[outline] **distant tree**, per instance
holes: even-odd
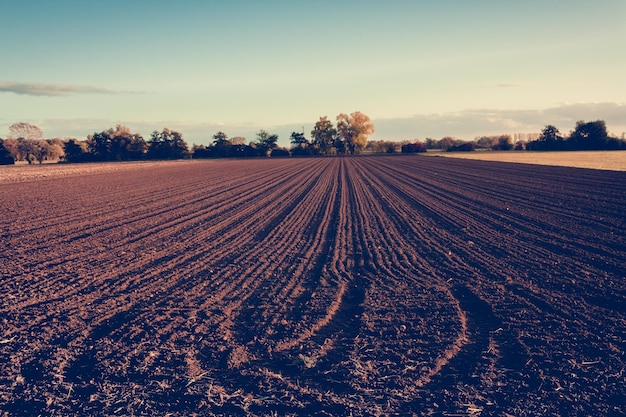
[[[312,140],[312,145],[318,149],[319,153],[324,155],[328,154],[333,146],[337,132],[332,123],[326,116],[322,117],[315,123],[314,128],[311,132]]]
[[[566,142],[559,131],[559,129],[553,125],[546,125],[539,136],[536,140],[530,141],[526,145],[526,150],[532,151],[547,150],[562,150],[566,149]]]
[[[470,152],[475,150],[475,143],[473,142],[456,142],[453,146],[446,148],[446,152]]]
[[[8,139],[12,139],[16,141],[13,156],[19,160],[25,160],[30,164],[39,159],[39,157],[44,153],[45,145],[39,143],[44,140],[42,129],[37,126],[36,125],[24,122],[20,122],[14,124],[9,127],[9,135]]]
[[[402,145],[401,150],[402,153],[420,153],[427,152],[427,148],[425,144],[420,142],[416,142],[412,143],[409,143]]]
[[[8,138],[17,139],[31,140],[35,141],[44,139],[43,133],[42,129],[37,126],[36,125],[24,122],[20,122],[14,124],[9,127],[9,134]]]
[[[160,132],[156,131],[152,132],[150,140],[148,142],[148,148],[147,157],[150,159],[181,159],[188,158],[190,155],[189,149],[187,144],[183,139],[182,134],[176,131],[165,128]]]
[[[107,131],[103,131],[98,133],[90,134],[87,139],[88,150],[92,154],[93,160],[98,161],[105,161],[110,160],[111,138],[112,128]]]
[[[37,160],[36,154],[38,154],[38,149],[36,143],[40,140],[32,140],[21,138],[17,138],[17,145],[18,155],[20,155],[20,160],[24,160],[31,164]]]
[[[87,143],[83,141],[78,141],[75,139],[68,139],[64,144],[64,148],[65,160],[72,163],[77,162],[86,162],[92,160],[92,154],[89,153]]]
[[[256,136],[257,140],[257,146],[262,157],[263,156],[269,156],[270,152],[276,147],[276,142],[278,142],[278,135],[272,135],[266,132],[266,131],[262,129],[257,132]]]
[[[246,141],[246,139],[245,137],[237,136],[236,137],[230,138],[229,141],[232,145],[244,145]]]
[[[63,139],[59,138],[47,139],[48,144],[49,142],[49,148],[50,153],[49,158],[54,160],[58,160],[63,159],[65,155],[64,152],[64,143]]]
[[[438,141],[438,148],[443,150],[446,151],[451,148],[457,145],[459,141],[457,138],[449,136],[445,136],[447,137],[444,137]]]
[[[492,149],[495,144],[497,138],[493,136],[481,136],[475,141],[476,143],[476,147],[480,149]]]
[[[42,164],[44,160],[47,160],[49,156],[51,157],[53,153],[48,142],[44,140],[35,142],[35,151],[34,155],[39,164]]]
[[[375,127],[368,116],[358,111],[357,111],[348,115],[342,113],[337,116],[337,136],[342,141],[345,152],[349,154],[354,154],[358,153],[366,147],[368,137],[375,132]]]
[[[345,155],[346,153],[346,143],[338,134],[333,141],[333,146],[337,154],[341,155]]]
[[[490,149],[494,150],[498,150],[505,151],[512,150],[514,145],[513,144],[512,139],[510,135],[500,135],[502,136],[498,136],[495,142]]]
[[[5,147],[4,140],[0,138],[0,165],[10,165],[15,163],[15,159],[14,158],[11,154],[9,150]]]
[[[22,160],[21,159],[19,153],[18,146],[18,142],[16,139],[6,138],[8,139],[4,139],[4,147],[8,150],[10,154],[14,159],[16,161]]]
[[[143,159],[147,151],[147,144],[141,135],[132,133],[126,126],[121,125],[117,125],[115,130],[111,129],[107,132],[110,138],[109,153],[107,160],[111,160],[122,161]]]
[[[290,153],[288,149],[282,148],[273,148],[270,154],[272,158],[273,157],[286,157],[290,156]]]
[[[292,132],[290,136],[290,143],[296,146],[297,147],[301,147],[305,148],[309,145],[309,141],[305,137],[304,133],[296,132]]]
[[[427,149],[440,149],[440,143],[436,139],[430,138],[426,138],[424,142]]]
[[[304,133],[298,132],[292,132],[290,136],[290,142],[293,146],[290,152],[292,156],[299,156],[310,155],[314,153],[315,148],[311,148],[309,140],[305,137]]]
[[[597,120],[591,122],[577,121],[575,129],[568,140],[570,149],[581,150],[597,150],[606,149],[609,138],[605,122],[604,120]]]
[[[544,127],[538,140],[548,142],[559,142],[564,139],[561,135],[558,128],[553,125],[548,125]]]
[[[223,131],[218,131],[217,133],[213,135],[213,145],[230,144],[230,140],[229,142],[228,137]]]
[[[213,137],[213,142],[211,147],[211,151],[210,153],[212,157],[219,157],[217,158],[229,157],[230,149],[232,145],[227,136],[224,132],[218,131]]]
[[[210,155],[209,151],[206,146],[193,144],[191,149],[192,159],[199,159],[208,158]]]
[[[401,144],[397,142],[384,140],[379,140],[377,141],[368,141],[366,146],[364,150],[367,152],[378,153],[396,153],[401,148]]]

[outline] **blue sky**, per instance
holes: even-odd
[[[553,124],[566,134],[578,120],[605,119],[610,131],[620,136],[626,129],[626,2],[622,0],[584,1],[580,0],[474,1],[443,0],[333,1],[181,1],[0,0],[0,137],[7,136],[9,125],[22,120],[40,125],[47,137],[84,137],[121,123],[146,136],[165,127],[181,131],[188,143],[209,143],[213,134],[222,129],[228,136],[244,136],[251,140],[260,128],[279,134],[281,144],[287,145],[289,132],[304,129],[308,136],[318,117],[361,111],[371,117],[378,129],[372,139],[398,140],[452,135],[465,139],[488,134],[538,132],[547,124]]]

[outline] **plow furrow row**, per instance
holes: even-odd
[[[623,415],[624,374],[626,243],[626,180],[623,173],[403,156],[129,164],[118,170],[110,168],[1,184],[0,321],[0,410],[6,415],[297,415]]]

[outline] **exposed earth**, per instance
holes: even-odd
[[[0,408],[2,416],[129,415],[142,416],[311,415],[356,416],[387,415],[492,416],[626,415],[626,400],[626,172],[410,156],[83,165],[28,177],[27,166],[0,176]]]

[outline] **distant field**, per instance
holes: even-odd
[[[565,152],[471,152],[465,153],[461,152],[447,153],[443,152],[433,154],[449,157],[490,161],[495,161],[559,166],[563,166],[620,171],[626,171],[626,151],[587,151]]]

